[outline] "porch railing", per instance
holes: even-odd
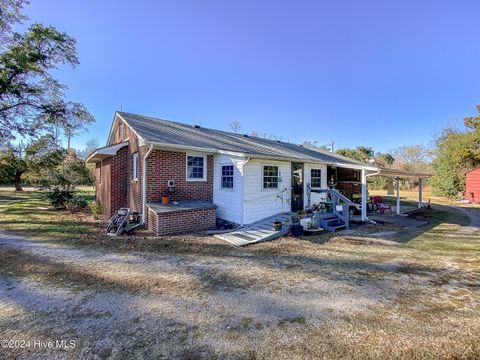
[[[321,194],[324,193],[329,195],[332,202],[332,213],[339,218],[344,221],[345,225],[346,225],[347,229],[349,228],[350,214],[349,210],[350,206],[353,202],[342,194],[336,189],[319,189],[314,191]],[[337,208],[337,206],[341,206],[343,210],[339,211]]]

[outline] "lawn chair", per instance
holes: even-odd
[[[383,203],[383,198],[380,196],[374,196],[373,198],[373,202],[376,206],[377,204],[378,211],[380,211],[380,214],[385,214],[386,211],[389,211],[391,215],[392,213],[393,215],[392,206],[393,205],[389,204],[388,205]]]

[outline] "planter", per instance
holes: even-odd
[[[282,228],[282,222],[278,221],[275,221],[273,224],[275,231],[280,231]]]
[[[303,226],[299,224],[293,224],[290,229],[291,233],[294,237],[301,237],[303,234],[303,230],[304,232]]]
[[[169,197],[167,196],[162,196],[162,205],[168,205],[169,203]]]

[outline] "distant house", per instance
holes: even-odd
[[[374,172],[379,170],[375,166],[359,162],[319,149],[246,135],[232,133],[122,112],[116,112],[113,121],[106,146],[95,150],[88,158],[87,162],[96,163],[96,199],[102,203],[105,213],[110,216],[120,207],[129,207],[141,213],[144,223],[157,235],[172,234],[215,227],[216,218],[243,225],[283,212],[301,210],[320,200],[322,194],[315,193],[316,189],[325,189],[329,185],[343,186],[345,192],[359,192],[353,188],[365,183],[363,208],[366,208],[366,181],[367,171]],[[161,205],[162,195],[170,195],[170,205]]]
[[[480,202],[480,167],[468,171],[470,172],[465,173],[466,178],[465,199],[473,203],[474,202]]]

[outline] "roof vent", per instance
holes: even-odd
[[[281,143],[281,141],[279,140],[275,141],[278,143]]]
[[[197,129],[200,128],[200,125],[193,125],[195,129],[196,127]]]
[[[249,137],[249,135],[247,134],[243,134],[244,137]]]
[[[298,145],[301,147],[303,147],[303,145],[301,144]]]

